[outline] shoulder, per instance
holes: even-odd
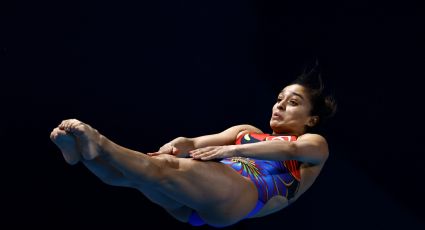
[[[262,134],[263,132],[258,128],[254,126],[247,124],[240,124],[242,125],[237,125],[230,128],[230,129],[234,129],[232,130],[236,131],[237,135],[236,135],[238,139],[241,135],[242,135],[253,132],[253,133],[257,133]]]
[[[322,136],[322,135],[310,133],[306,133],[298,137],[296,142],[300,143],[302,145],[308,146],[310,150],[313,147],[315,150],[326,158],[328,157],[329,151],[328,143],[325,137]]]
[[[244,133],[249,132],[261,133],[263,132],[259,129],[251,125],[245,124],[241,124],[243,125],[237,125],[230,127],[218,134],[218,136],[229,138],[230,138],[233,140],[237,139],[238,137]]]
[[[236,125],[231,127],[226,130],[227,131],[235,131],[239,133],[240,132],[249,131],[247,132],[263,133],[262,131],[254,126],[247,124],[243,124],[239,125]]]
[[[298,137],[297,140],[306,140],[315,142],[319,142],[323,144],[327,144],[327,140],[322,135],[310,133],[305,133],[307,134],[304,134]]]

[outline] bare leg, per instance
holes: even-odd
[[[66,161],[71,165],[75,164],[80,161],[93,173],[101,179],[105,183],[116,186],[125,186],[130,187],[129,182],[125,180],[125,178],[121,172],[112,167],[108,164],[105,164],[104,160],[100,158],[95,158],[97,159],[91,161],[83,159],[81,156],[81,151],[79,142],[76,137],[60,128],[55,128],[52,132],[50,136],[52,141],[59,147]]]
[[[80,144],[76,137],[60,128],[55,128],[50,135],[51,139],[60,149],[66,161],[70,164],[76,164],[79,160],[94,174],[101,179],[104,183],[115,186],[129,187],[136,188],[145,195],[148,199],[164,208],[169,213],[178,220],[185,222],[190,214],[192,209],[181,204],[172,199],[161,192],[147,186],[143,187],[138,186],[138,187],[132,185],[130,180],[127,180],[121,172],[113,167],[103,159],[99,157],[92,160],[86,160],[81,158],[80,147],[79,149]]]
[[[158,190],[180,203],[196,210],[203,219],[208,223],[218,226],[223,226],[235,223],[246,216],[253,208],[257,201],[257,192],[255,187],[252,182],[236,173],[233,169],[223,164],[215,162],[202,162],[190,159],[170,157],[158,158],[152,158],[144,154],[125,148],[114,143],[98,133],[96,130],[83,123],[74,124],[68,126],[69,131],[81,140],[82,154],[85,159],[91,159],[99,157],[104,159],[119,170],[127,179],[131,180],[133,184],[142,188],[148,186]]]
[[[187,222],[188,218],[191,213],[193,209],[190,208],[176,201],[160,191],[149,186],[137,186],[133,185],[131,181],[124,177],[123,174],[109,164],[103,159],[100,156],[92,160],[84,160],[82,161],[86,167],[101,179],[105,183],[110,185],[117,186],[128,187],[138,189],[142,193],[152,202],[159,205],[163,208],[171,215],[175,218],[182,222]]]

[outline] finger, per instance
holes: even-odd
[[[191,154],[192,157],[197,159],[201,159],[202,157],[206,157],[215,153],[217,151],[212,150],[212,151],[203,152],[194,154]]]
[[[173,155],[176,155],[180,153],[180,149],[178,149],[178,148],[173,146],[171,152]]]
[[[201,160],[206,157],[207,157],[211,154],[205,153],[201,153],[203,154],[200,154],[192,156],[192,158],[196,159]]]
[[[203,153],[204,152],[202,152],[198,150],[195,151],[194,149],[193,151],[189,151],[189,155],[194,158],[199,155]]]
[[[218,154],[216,153],[209,153],[211,154],[201,156],[198,158],[197,159],[205,161],[211,160],[217,158]]]
[[[171,147],[161,150],[158,151],[159,154],[172,154],[172,148]]]
[[[162,154],[158,152],[155,152],[151,153],[147,153],[147,155],[151,156],[155,156],[160,155]]]
[[[214,151],[217,151],[217,147],[205,147],[203,148],[196,149],[194,150],[188,152],[195,155],[211,152]]]
[[[158,153],[159,152],[170,152],[172,150],[172,146],[168,144],[167,144],[163,146],[159,149]]]
[[[199,156],[205,153],[206,152],[200,151],[191,151],[189,152],[191,157],[195,157],[194,158]]]
[[[166,147],[165,146],[161,147],[157,152],[154,152],[155,155],[166,154],[172,154],[172,148],[168,146]]]
[[[214,148],[212,147],[202,147],[204,148],[200,148],[193,150],[189,151],[189,153],[198,154],[205,152],[210,151]]]
[[[217,154],[213,154],[208,156],[202,157],[199,159],[206,161],[211,160],[216,158]]]

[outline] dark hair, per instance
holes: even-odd
[[[335,115],[337,107],[336,99],[330,94],[326,92],[321,75],[318,69],[317,62],[316,65],[309,71],[304,70],[302,74],[297,77],[291,84],[298,84],[304,86],[307,90],[308,95],[312,105],[312,109],[310,115],[314,116],[318,116],[319,118],[315,126],[311,127],[306,127],[309,132],[318,130],[327,120]]]

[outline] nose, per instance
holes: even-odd
[[[277,103],[277,109],[285,111],[284,110],[286,109],[286,105],[284,101],[282,99],[281,101]]]

